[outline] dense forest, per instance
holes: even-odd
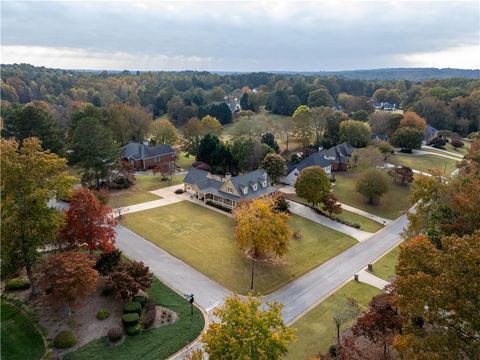
[[[378,80],[361,80],[342,77],[305,76],[288,74],[252,73],[222,75],[205,72],[142,72],[100,73],[52,69],[23,64],[1,66],[1,96],[4,110],[10,104],[24,104],[35,101],[45,102],[49,112],[63,129],[68,127],[72,113],[88,102],[99,108],[107,108],[118,103],[127,103],[133,106],[140,106],[155,118],[167,112],[170,119],[176,126],[182,126],[192,117],[205,115],[218,109],[211,109],[212,105],[223,101],[226,94],[241,99],[243,109],[257,111],[263,106],[272,113],[291,115],[299,105],[318,106],[339,106],[348,114],[361,110],[369,112],[373,110],[371,100],[392,102],[404,109],[412,109],[426,119],[428,123],[437,128],[451,130],[463,135],[477,131],[480,112],[480,79],[454,78],[420,81],[400,80],[396,81]],[[223,123],[232,121],[228,115],[220,119]]]

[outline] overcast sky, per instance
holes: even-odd
[[[315,1],[311,2],[287,1],[253,1],[241,0],[217,2],[209,1],[122,1],[118,2],[96,1],[54,1],[50,2],[1,0],[1,63],[23,62],[57,68],[81,69],[142,70],[181,70],[268,71],[282,70],[290,71],[343,70],[394,67],[437,67],[480,68],[480,12],[479,1]]]

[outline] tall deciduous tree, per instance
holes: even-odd
[[[312,115],[311,120],[311,124],[313,129],[315,140],[315,145],[319,145],[326,129],[327,123],[327,118],[335,116],[335,110],[330,107],[322,106],[320,107],[315,107],[311,109]]]
[[[356,190],[361,194],[367,198],[369,204],[377,204],[382,196],[388,191],[388,176],[382,171],[378,169],[374,168],[370,168],[365,170],[359,174],[356,184]]]
[[[115,229],[116,221],[112,218],[111,209],[98,200],[91,190],[84,188],[75,190],[71,199],[69,208],[66,214],[66,220],[65,225],[61,232],[64,241],[68,244],[75,246],[85,246],[91,251],[99,249],[105,252],[113,250],[115,242]]]
[[[287,168],[285,159],[281,156],[277,154],[273,153],[269,153],[264,157],[262,164],[262,168],[265,170],[272,180],[273,184],[278,183],[279,179],[286,174]]]
[[[235,230],[235,238],[238,246],[250,251],[252,258],[257,259],[269,254],[280,256],[287,254],[291,231],[288,224],[289,215],[284,213],[274,211],[274,204],[273,199],[267,198],[259,198],[248,202],[242,203],[234,210]]]
[[[148,267],[141,262],[134,261],[130,263],[124,263],[118,266],[109,276],[106,282],[106,287],[110,289],[116,296],[124,300],[130,299],[137,294],[141,290],[146,291],[151,285],[153,280],[153,276]]]
[[[316,166],[312,166],[306,168],[301,171],[295,183],[295,189],[296,193],[299,197],[303,198],[312,204],[312,206],[315,206],[322,201],[326,195],[330,192],[330,181],[328,177],[322,168]]]
[[[301,145],[304,150],[310,145],[311,139],[313,135],[313,130],[311,125],[312,117],[312,112],[306,105],[302,105],[297,108],[292,116],[292,119],[294,123],[294,128],[293,133],[295,138]]]
[[[84,170],[84,179],[93,178],[97,189],[100,184],[100,180],[108,176],[110,171],[116,163],[120,152],[117,144],[115,143],[109,130],[102,126],[98,120],[94,118],[87,117],[81,120],[74,130],[72,140],[72,149],[71,160],[75,163],[79,163]]]
[[[397,294],[396,303],[402,312],[409,320],[401,335],[397,336],[394,345],[404,358],[419,359],[454,359],[460,357],[473,360],[480,356],[480,346],[478,338],[480,319],[478,308],[480,301],[480,265],[480,230],[470,235],[441,237],[438,249],[427,236],[421,235],[410,239],[402,245],[396,270],[397,277],[393,286]]]
[[[337,198],[331,193],[327,193],[322,200],[323,205],[322,208],[325,212],[326,211],[329,215],[331,219],[334,214],[340,214],[342,211],[341,207],[341,203],[339,203]]]
[[[267,133],[262,134],[261,138],[261,142],[264,144],[268,145],[271,148],[277,153],[279,152],[279,146],[275,138],[274,134],[270,132],[265,132]]]
[[[2,203],[1,212],[2,223],[1,230],[2,266],[9,263],[15,267],[25,266],[31,284],[32,294],[37,292],[32,269],[38,258],[37,249],[55,238],[63,223],[64,217],[63,213],[49,207],[47,202],[52,198],[66,198],[69,194],[75,179],[67,174],[66,160],[48,151],[42,150],[39,139],[33,138],[28,138],[23,141],[22,147],[16,140],[0,140],[2,158],[1,165],[1,199]]]
[[[216,118],[209,115],[203,117],[200,123],[201,125],[201,131],[202,135],[211,134],[216,136],[220,136],[223,132],[223,128],[221,124]]]
[[[202,127],[200,121],[195,117],[190,119],[187,123],[184,128],[184,135],[182,147],[185,152],[190,155],[196,156],[199,148],[202,137]]]
[[[415,128],[407,127],[403,127],[396,130],[393,134],[391,140],[392,145],[402,148],[404,152],[411,153],[413,149],[420,149],[422,142],[424,138],[424,132]]]
[[[177,130],[169,120],[165,119],[158,119],[151,123],[150,131],[153,139],[157,144],[164,144],[175,145],[178,139]]]
[[[340,330],[341,326],[346,322],[355,318],[360,312],[358,304],[353,298],[341,298],[339,300],[340,304],[337,304],[337,309],[333,315],[333,320],[335,324],[336,329],[337,341],[337,345],[340,346]]]
[[[212,323],[202,339],[210,359],[215,360],[221,359],[226,360],[251,359],[262,360],[275,360],[280,359],[288,352],[288,344],[296,339],[294,330],[284,324],[281,314],[282,306],[278,303],[267,303],[268,310],[262,309],[260,301],[249,296],[245,302],[238,295],[226,299],[224,307],[215,310],[215,315],[220,321]]]
[[[308,106],[311,107],[327,106],[331,106],[333,101],[332,97],[326,88],[322,87],[311,92],[309,96],[308,97]]]
[[[2,134],[3,137],[13,137],[22,142],[24,139],[34,137],[39,138],[42,142],[42,147],[56,153],[60,153],[63,148],[63,137],[57,123],[53,119],[47,111],[35,105],[24,105],[26,106],[16,108],[8,112],[4,119]]]
[[[111,131],[115,139],[119,144],[124,145],[131,141],[139,142],[143,142],[150,127],[152,122],[152,116],[139,106],[133,106],[126,103],[122,103],[120,104],[115,104],[110,106],[109,111],[109,118],[108,127]]]
[[[351,158],[352,166],[357,168],[359,170],[363,170],[380,166],[384,165],[385,156],[378,148],[371,146],[359,149],[355,152]]]
[[[93,268],[96,262],[94,258],[85,253],[73,252],[65,252],[48,256],[41,265],[40,271],[43,288],[49,292],[49,296],[53,302],[63,302],[65,305],[66,315],[71,316],[71,305],[73,301],[83,299],[95,291],[99,275],[97,271]]]
[[[262,143],[258,140],[251,137],[245,136],[241,136],[234,139],[230,145],[230,147],[233,158],[238,166],[238,168],[241,172],[245,172],[250,171],[257,169],[261,166],[263,160],[267,154],[274,151],[267,145]]]
[[[293,134],[293,130],[295,125],[291,118],[284,118],[286,119],[278,120],[276,123],[275,127],[275,131],[280,140],[284,143],[286,147],[286,151],[290,150],[289,149],[289,144],[292,138]]]
[[[371,133],[370,128],[368,124],[364,122],[355,120],[348,120],[340,123],[340,129],[339,134],[340,142],[346,142],[353,146],[358,148],[367,146],[369,142],[371,137]]]
[[[426,120],[421,117],[414,112],[410,111],[404,113],[399,125],[399,127],[408,127],[416,129],[423,132],[426,126]]]

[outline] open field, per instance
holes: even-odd
[[[292,324],[292,327],[297,329],[297,341],[291,344],[286,359],[291,360],[304,360],[308,356],[312,356],[318,353],[324,353],[328,351],[329,346],[335,342],[336,336],[336,328],[333,319],[333,315],[339,308],[339,300],[342,298],[351,298],[355,299],[363,310],[365,310],[372,297],[378,294],[380,290],[369,285],[353,281],[350,281],[340,289]],[[343,331],[353,324],[354,320],[351,320],[342,325],[341,331]]]
[[[383,228],[383,224],[381,224],[373,220],[358,214],[349,211],[342,208],[342,213],[333,216],[340,218],[349,222],[358,224],[360,225],[360,229],[369,232],[376,232]],[[286,198],[300,203],[305,204],[311,206],[305,200],[299,197],[295,194],[285,194]]]
[[[267,131],[273,131],[273,126],[276,121],[281,120],[288,117],[284,115],[273,114],[265,110],[262,110],[257,113],[255,113],[249,118],[252,122],[256,126],[260,127]],[[242,119],[246,119],[248,117],[242,117],[242,116],[237,119],[231,124],[224,125],[224,130],[223,134],[226,139],[230,138],[238,134],[240,131]]]
[[[122,224],[128,228],[176,256],[226,287],[240,294],[247,294],[250,288],[251,263],[240,249],[235,246],[233,235],[233,220],[227,216],[186,201],[141,212],[128,214]],[[301,232],[301,239],[291,239],[289,254],[277,263],[271,264],[260,262],[256,263],[255,280],[255,293],[269,293],[356,244],[355,239],[298,216],[294,215],[289,222],[293,230]]]
[[[400,254],[400,250],[399,246],[397,246],[391,250],[373,264],[373,269],[372,274],[378,277],[388,281],[391,276],[395,275],[395,268],[399,254]]]
[[[454,171],[456,168],[457,161],[447,158],[430,154],[426,155],[414,155],[400,154],[396,154],[390,159],[396,164],[406,166],[419,171],[431,173],[431,169],[439,169],[442,173],[447,175]]]
[[[351,172],[337,172],[335,175],[336,180],[333,192],[339,201],[346,204],[368,212],[375,215],[390,219],[395,219],[400,216],[402,212],[406,210],[410,207],[409,192],[409,186],[405,186],[394,184],[392,180],[389,187],[389,191],[382,197],[378,205],[374,205],[368,204],[365,198],[356,191],[355,173]]]
[[[42,337],[36,329],[33,324],[19,309],[1,299],[1,351],[2,359],[9,360],[20,360],[29,359],[34,360],[39,359],[44,355],[45,351],[44,343]]]
[[[204,326],[204,320],[201,311],[194,307],[194,316],[190,318],[190,305],[183,296],[179,295],[156,279],[148,291],[149,295],[153,297],[158,305],[168,308],[176,312],[178,316],[177,321],[173,324],[145,331],[137,336],[127,337],[125,341],[119,345],[113,346],[109,344],[107,338],[102,338],[91,342],[72,353],[67,354],[63,359],[70,360],[89,360],[96,359],[117,360],[140,359],[148,360],[159,359],[165,359],[191,342],[199,335]]]
[[[136,184],[127,189],[118,191],[112,191],[109,205],[114,208],[132,205],[135,204],[159,199],[162,198],[149,192],[150,191],[170,186],[182,183],[184,176],[182,175],[174,175],[172,178],[171,184],[169,185],[168,181],[161,181],[161,176],[147,175],[136,176]]]

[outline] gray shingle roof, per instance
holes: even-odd
[[[122,158],[133,158],[134,160],[138,160],[147,158],[169,154],[174,152],[173,148],[169,145],[165,144],[158,145],[156,146],[150,147],[144,144],[132,142],[124,146],[121,154]]]
[[[356,148],[345,142],[328,149],[323,149],[319,151],[312,154],[301,162],[297,164],[288,164],[288,171],[289,173],[296,168],[300,171],[307,167],[312,166],[318,166],[323,168],[328,166],[334,163],[348,163],[350,157],[355,149]]]

